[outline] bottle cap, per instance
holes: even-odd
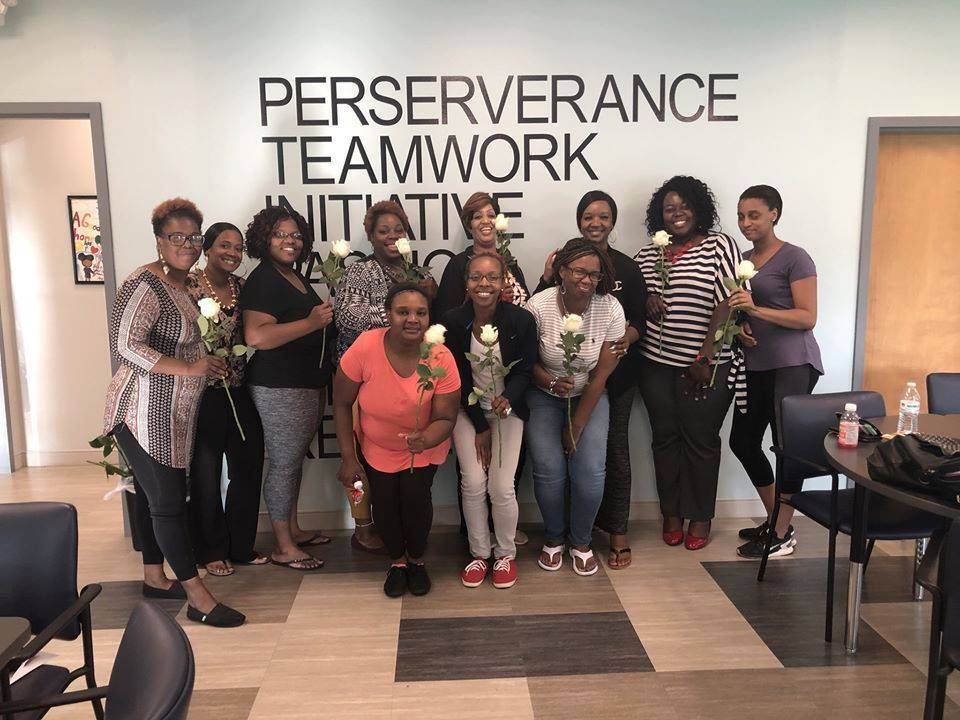
[[[910,388],[915,388],[916,386],[916,382],[907,382],[907,387]]]
[[[844,407],[845,412],[856,412],[857,410],[857,405],[853,403],[847,403]]]

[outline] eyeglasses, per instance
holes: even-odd
[[[599,283],[604,277],[602,272],[598,271],[589,271],[579,268],[575,268],[567,267],[574,280],[579,282],[586,278],[587,278],[594,283]]]
[[[292,233],[287,233],[283,231],[272,231],[272,237],[283,240],[289,237],[296,240],[302,240],[303,236],[301,232],[297,231]]]
[[[494,284],[502,281],[503,277],[501,274],[492,272],[487,274],[472,273],[467,276],[468,281],[475,283],[479,283],[482,279],[486,279],[489,283]]]
[[[204,241],[204,235],[200,234],[195,234],[187,235],[183,233],[175,232],[162,236],[175,247],[181,247],[187,242],[194,247],[197,248],[201,247]]]

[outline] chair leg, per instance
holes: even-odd
[[[826,602],[825,635],[825,642],[832,643],[833,635],[834,598],[835,582],[836,539],[837,535],[836,529],[831,528],[829,534],[827,583]]]
[[[775,502],[770,521],[770,530],[767,534],[765,541],[764,550],[757,576],[758,582],[762,582],[764,578],[770,551],[772,546],[773,534],[778,519],[781,503],[779,495],[776,495]]]
[[[95,678],[94,656],[92,634],[92,620],[90,606],[84,609],[79,618],[81,625],[84,662],[86,670],[84,676],[88,689],[95,689],[97,686]],[[96,720],[104,720],[104,708],[101,698],[95,698],[91,701]]]
[[[867,542],[863,564],[863,570],[865,574],[874,548],[875,543],[875,539],[870,538]]]

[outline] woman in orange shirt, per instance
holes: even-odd
[[[424,392],[418,414],[420,348],[429,323],[429,299],[422,288],[406,282],[394,286],[385,297],[388,327],[369,330],[361,334],[341,358],[334,386],[334,421],[342,458],[338,479],[348,488],[365,477],[371,490],[374,520],[392,561],[383,589],[389,597],[399,597],[409,589],[414,596],[429,593],[430,581],[422,560],[433,518],[431,487],[437,467],[444,462],[450,450],[450,439],[458,411],[460,382],[456,364],[448,349],[442,344],[434,345],[429,362],[433,368],[443,368],[445,376],[434,381],[435,388]],[[358,421],[355,426],[352,407],[358,400]]]

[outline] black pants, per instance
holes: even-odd
[[[393,561],[399,561],[405,556],[420,559],[425,552],[433,517],[433,509],[431,487],[438,466],[430,465],[414,469],[412,473],[407,469],[392,473],[381,472],[364,463],[371,490],[372,511],[377,530]]]
[[[230,388],[246,441],[241,439],[226,392],[222,387],[211,387],[205,391],[199,409],[194,454],[190,470],[190,492],[189,515],[194,551],[197,561],[204,564],[228,558],[240,562],[248,562],[256,556],[253,548],[256,537],[264,456],[262,427],[259,416],[245,386]],[[224,454],[226,456],[229,481],[224,505],[221,496],[221,477]]]
[[[775,480],[774,473],[761,445],[766,429],[770,425],[774,445],[778,444],[781,399],[786,396],[812,393],[820,374],[809,364],[763,371],[747,372],[747,413],[735,413],[729,443],[731,449],[743,466],[755,487],[764,487],[773,484]],[[786,477],[782,479],[781,491],[787,495],[802,491],[802,480]]]
[[[718,434],[733,397],[733,391],[726,386],[730,363],[719,366],[714,387],[706,392],[701,400],[699,394],[689,392],[689,381],[681,377],[686,369],[661,364],[644,359],[640,374],[639,389],[650,418],[652,433],[652,446],[658,492],[662,514],[666,517],[680,517],[699,522],[711,520],[714,516],[722,442]]]
[[[608,392],[610,408],[610,420],[607,439],[606,474],[603,499],[595,522],[596,526],[608,533],[626,534],[630,509],[632,477],[629,449],[629,423],[637,388],[631,385],[616,392]]]
[[[149,565],[162,564],[165,557],[180,582],[196,578],[197,572],[188,529],[186,501],[186,469],[169,467],[161,464],[151,457],[141,446],[125,424],[121,424],[112,432],[118,445],[134,474],[136,497],[134,505],[133,528],[142,553],[143,563]]]

